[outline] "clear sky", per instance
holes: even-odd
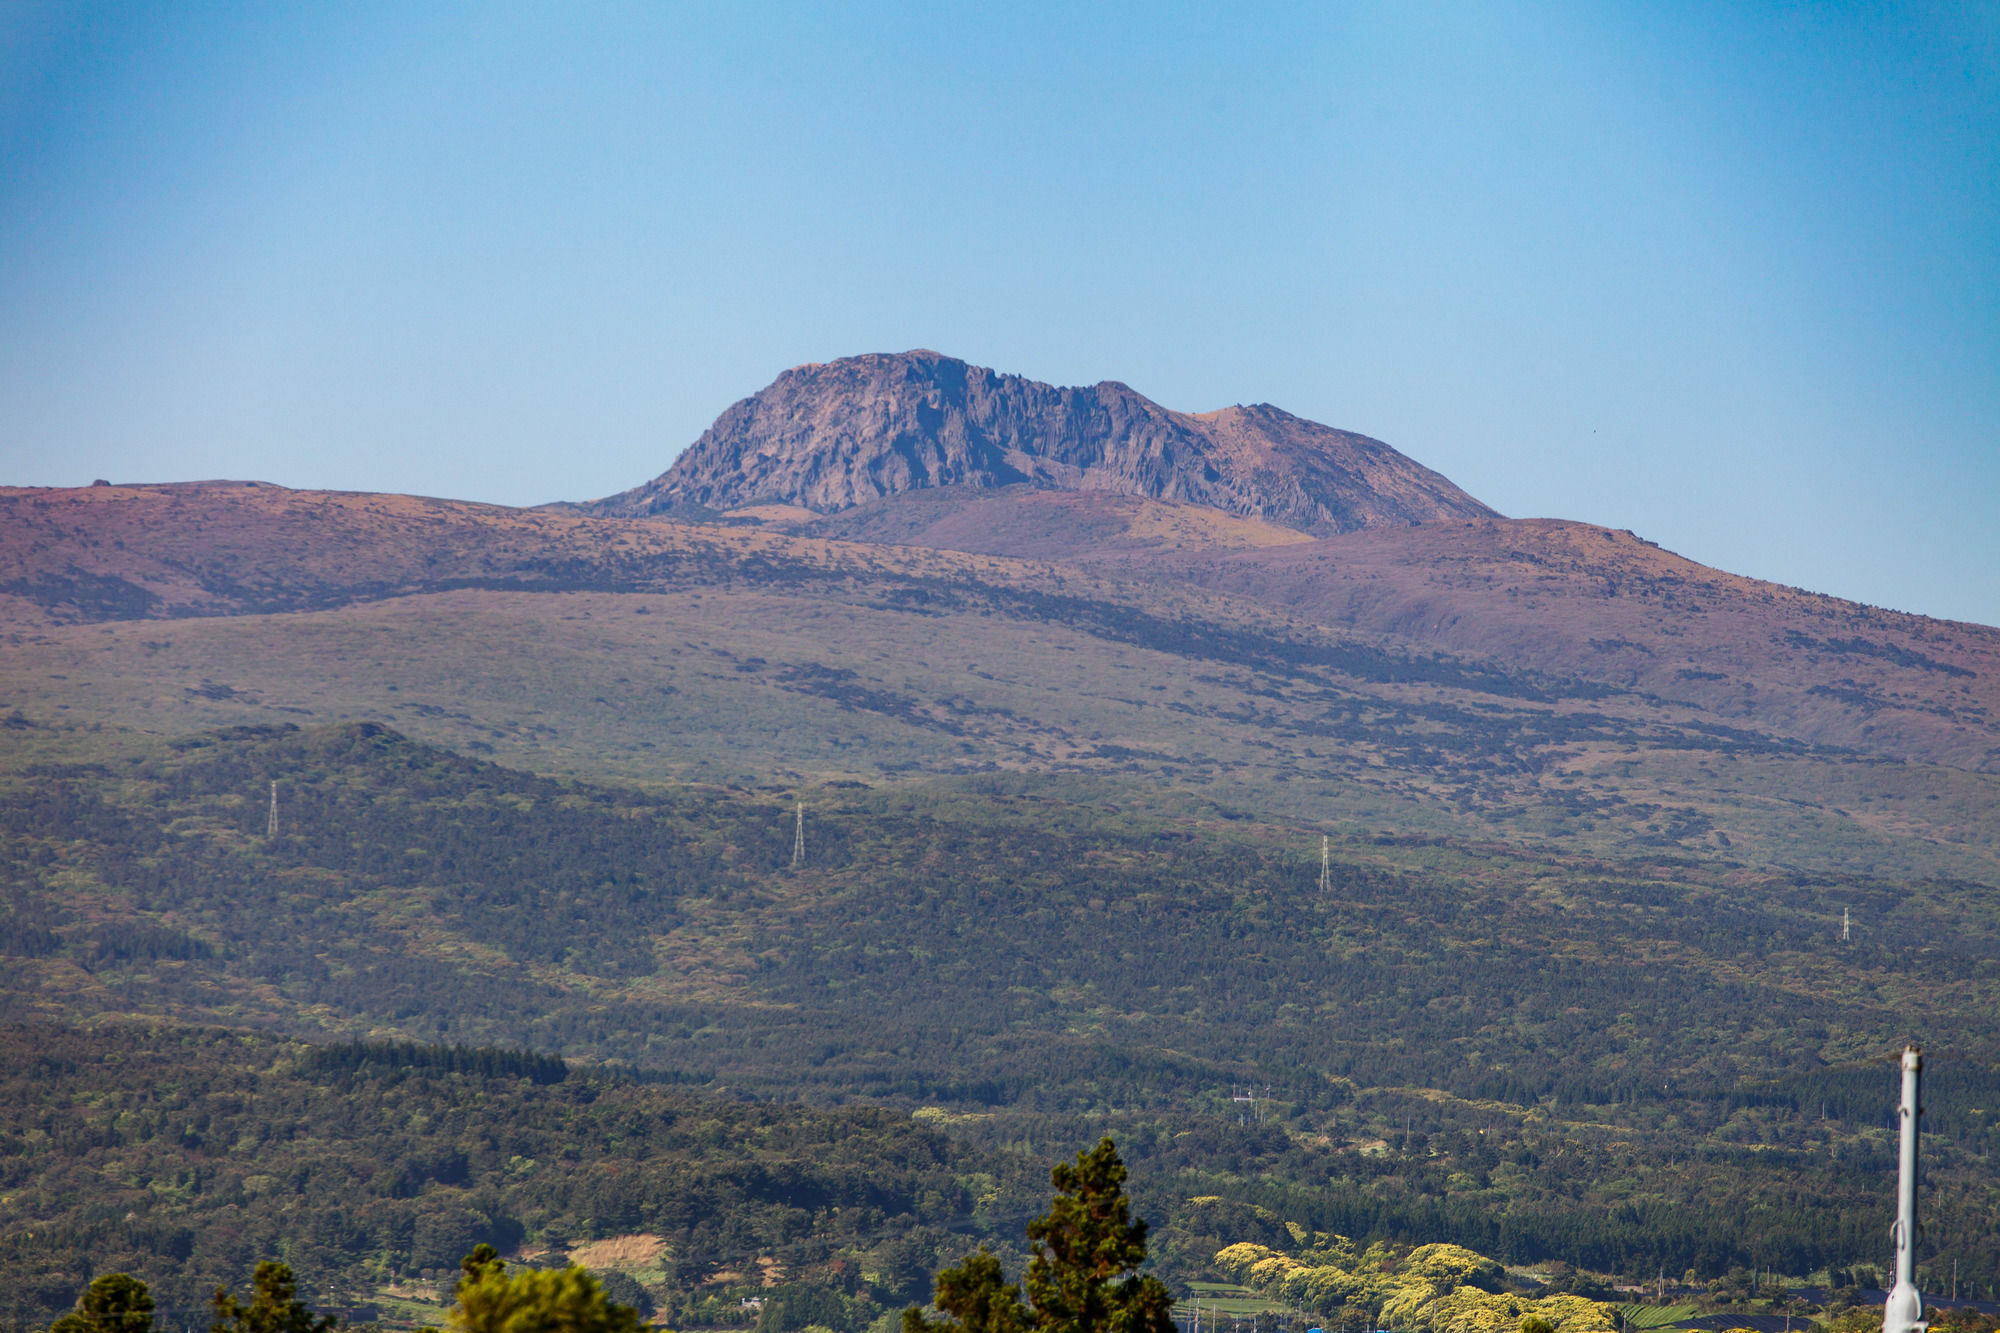
[[[1889,606],[2000,625],[2000,5],[1786,4],[874,4],[74,4],[0,0],[0,483],[52,485],[222,476],[522,503],[602,495],[656,475],[719,411],[794,363],[922,346],[1060,384],[1116,379],[1183,411],[1260,401],[1385,439],[1512,516],[1557,515],[1626,528],[1711,565]]]

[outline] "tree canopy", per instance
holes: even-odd
[[[265,1261],[257,1264],[252,1281],[252,1299],[248,1305],[241,1303],[224,1287],[217,1287],[212,1300],[214,1315],[211,1333],[331,1333],[338,1321],[330,1316],[315,1316],[298,1296],[296,1280],[290,1267],[284,1263]]]
[[[461,1262],[462,1275],[456,1287],[457,1302],[447,1319],[452,1333],[642,1333],[647,1324],[635,1309],[609,1301],[596,1279],[586,1269],[575,1267],[551,1271],[529,1270],[511,1274],[492,1246],[481,1244]]]
[[[1051,1171],[1056,1194],[1047,1213],[1030,1222],[1025,1231],[1036,1248],[1027,1270],[1025,1302],[1019,1287],[1006,1281],[999,1259],[984,1249],[937,1274],[934,1304],[949,1319],[931,1320],[914,1307],[904,1313],[903,1333],[1161,1333],[1172,1333],[1171,1295],[1159,1279],[1138,1273],[1146,1258],[1147,1223],[1132,1218],[1123,1187],[1128,1174],[1112,1140],[1106,1137],[1095,1147],[1079,1153],[1074,1163],[1060,1163]]]
[[[96,1278],[79,1298],[73,1311],[63,1314],[52,1325],[50,1333],[152,1333],[155,1303],[146,1283],[123,1272],[114,1272]]]

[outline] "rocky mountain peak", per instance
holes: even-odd
[[[760,505],[801,506],[826,515],[902,492],[941,487],[993,488],[1018,485],[1107,492],[1206,506],[1323,535],[1387,523],[1493,516],[1493,510],[1380,441],[1310,422],[1263,403],[1195,415],[1170,411],[1118,381],[1066,389],[995,371],[926,349],[894,354],[868,354],[787,369],[768,387],[732,406],[656,480],[585,507],[609,516],[731,510]]]

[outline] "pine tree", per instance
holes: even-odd
[[[247,1306],[241,1303],[224,1287],[217,1287],[212,1301],[214,1317],[210,1333],[331,1333],[338,1321],[332,1316],[318,1317],[298,1298],[296,1280],[288,1265],[270,1260],[258,1263],[252,1279],[252,1299]]]
[[[74,1310],[59,1317],[51,1327],[50,1333],[152,1333],[155,1304],[146,1283],[121,1272],[97,1277],[79,1298]]]
[[[1170,1292],[1155,1278],[1137,1273],[1146,1256],[1147,1223],[1132,1219],[1123,1186],[1128,1174],[1110,1138],[1051,1171],[1056,1194],[1047,1213],[1028,1224],[1027,1235],[1036,1247],[1026,1278],[1027,1302],[1017,1287],[1005,1281],[999,1260],[985,1249],[936,1275],[934,1305],[950,1319],[933,1321],[914,1308],[904,1313],[903,1333],[1173,1333]]]

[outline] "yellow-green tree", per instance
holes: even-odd
[[[481,1244],[461,1262],[462,1275],[456,1287],[457,1303],[448,1316],[448,1327],[456,1333],[639,1333],[647,1327],[636,1310],[610,1301],[587,1270],[579,1267],[550,1271],[529,1270],[510,1274],[492,1246]]]

